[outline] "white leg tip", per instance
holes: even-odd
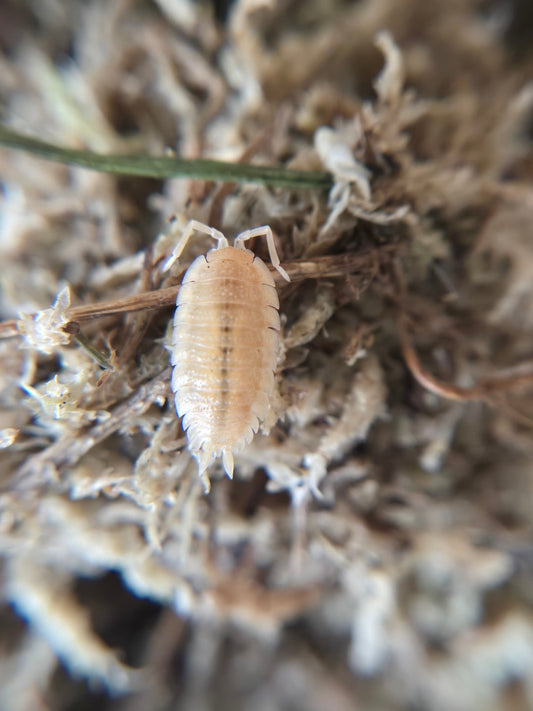
[[[208,476],[205,471],[199,475],[203,486],[204,492],[204,494],[208,494],[210,492],[211,486],[210,480]]]
[[[226,449],[222,450],[222,456],[223,466],[226,473],[229,478],[233,480],[234,464],[234,460],[232,452]]]
[[[201,450],[197,453],[195,453],[198,463],[199,471],[198,469],[198,474],[203,485],[205,494],[209,493],[211,487],[210,480],[206,472],[209,465],[212,457],[211,453],[208,453]]]

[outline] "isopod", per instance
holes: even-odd
[[[244,245],[247,240],[261,236],[266,237],[271,263],[288,282],[290,277],[281,266],[270,227],[264,226],[244,231],[236,237],[232,247],[221,232],[195,220],[190,220],[164,268],[168,269],[181,254],[194,231],[205,233],[217,241],[217,246],[194,260],[186,271],[177,297],[171,342],[172,388],[176,410],[187,437],[189,450],[197,459],[200,477],[207,492],[211,486],[206,471],[213,458],[221,457],[225,473],[232,479],[234,466],[233,455],[251,441],[267,412],[274,386],[274,377],[278,357],[280,333],[279,302],[273,278],[266,264]]]

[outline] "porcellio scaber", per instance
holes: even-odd
[[[233,455],[250,442],[267,412],[274,385],[280,338],[279,302],[273,277],[264,262],[244,246],[245,241],[258,236],[266,236],[271,262],[285,279],[289,278],[279,261],[270,227],[263,226],[243,232],[236,237],[232,247],[220,231],[191,219],[164,268],[168,269],[180,255],[194,231],[204,232],[217,240],[217,246],[194,260],[184,275],[176,303],[171,344],[172,387],[176,410],[187,436],[189,449],[198,461],[199,473],[207,492],[210,486],[206,471],[213,457],[221,457],[226,474],[231,478],[233,474]]]

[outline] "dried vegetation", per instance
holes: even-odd
[[[187,156],[331,170],[336,181],[330,194],[174,179],[163,182],[112,177],[0,150],[1,210],[0,534],[1,570],[0,708],[13,710],[79,708],[84,698],[115,709],[346,709],[519,710],[533,707],[533,434],[533,145],[533,19],[527,2],[470,0],[238,1],[224,26],[215,23],[209,6],[180,0],[133,2],[10,0],[0,9],[0,75],[4,118],[14,127],[53,142],[110,153],[133,151],[160,154],[170,147]],[[164,275],[159,267],[171,246],[164,234],[165,221],[173,212],[181,222],[193,217],[232,234],[269,222],[292,283],[279,285],[285,335],[278,390],[265,430],[237,459],[233,483],[214,470],[211,495],[205,497],[169,397],[167,329],[181,274]],[[192,242],[181,266],[207,247],[202,238]]]

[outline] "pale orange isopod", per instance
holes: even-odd
[[[231,478],[233,474],[233,455],[251,441],[267,411],[274,386],[274,375],[278,357],[280,333],[279,302],[273,278],[265,263],[243,245],[246,240],[259,236],[266,237],[272,264],[285,279],[291,280],[279,261],[270,227],[263,226],[243,232],[236,237],[232,247],[221,232],[192,219],[187,225],[171,256],[165,265],[166,270],[179,257],[193,232],[200,231],[217,240],[217,247],[196,258],[185,273],[177,298],[171,345],[172,387],[176,410],[187,436],[189,450],[197,459],[201,478],[207,492],[210,486],[206,471],[213,457],[221,457],[226,474]]]

